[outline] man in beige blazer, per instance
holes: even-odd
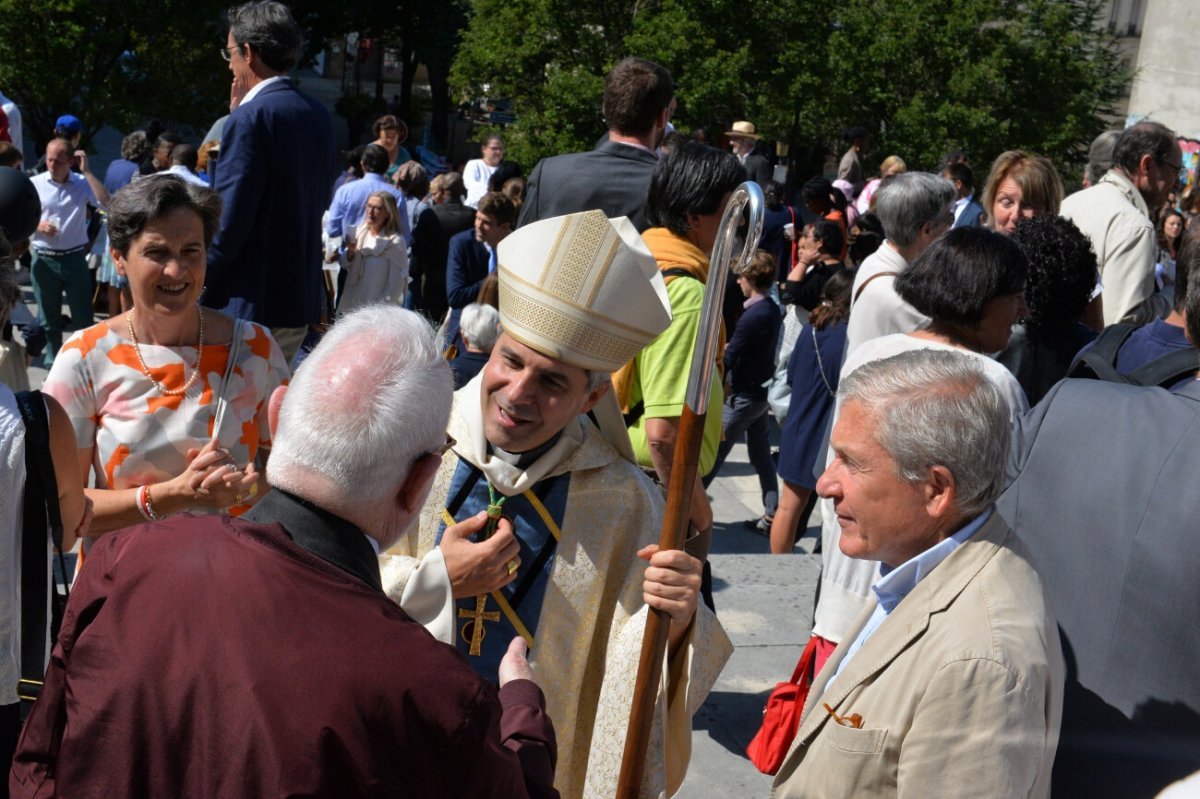
[[[873,598],[814,681],[795,741],[776,778],[772,797],[1046,797],[1059,733],[1065,671],[1055,618],[1023,547],[991,505],[1004,486],[1004,466],[1010,444],[1009,408],[969,355],[921,350],[866,364],[842,380],[843,412],[830,437],[835,458],[817,483],[818,493],[835,501],[844,555],[882,562]]]

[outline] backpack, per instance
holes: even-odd
[[[1196,349],[1190,348],[1169,353],[1141,366],[1127,374],[1118,373],[1115,365],[1119,351],[1129,337],[1139,327],[1133,324],[1122,323],[1109,326],[1097,338],[1093,346],[1073,361],[1067,373],[1068,378],[1096,379],[1117,383],[1168,388],[1200,370],[1200,354]]]

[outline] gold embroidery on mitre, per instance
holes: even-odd
[[[560,259],[557,252],[552,252],[550,260],[558,264],[551,273],[549,284],[543,279],[543,285],[549,295],[568,300],[577,300],[580,290],[591,271],[600,247],[606,236],[618,237],[606,217],[601,213],[573,216],[568,240],[564,242],[565,250]]]
[[[507,332],[520,340],[524,338],[521,334],[522,329],[541,340],[534,349],[539,349],[546,342],[552,342],[562,350],[578,353],[598,362],[620,365],[628,361],[645,345],[646,341],[622,337],[567,315],[549,305],[515,291],[511,287],[505,299],[506,317],[503,321]]]

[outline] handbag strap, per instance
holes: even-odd
[[[217,394],[216,409],[212,434],[213,438],[219,438],[224,416],[229,403],[227,395],[227,387],[239,355],[244,335],[244,319],[235,319],[233,334],[225,371]]]
[[[45,557],[47,531],[57,551],[66,591],[66,567],[62,551],[63,531],[57,484],[50,448],[49,423],[44,400],[41,391],[26,391],[15,394],[25,429],[25,453],[26,475],[24,494],[21,569],[21,677],[18,688],[20,699],[32,701],[39,693],[45,671],[47,632],[49,628],[51,642],[56,641],[62,614],[53,614],[48,621],[47,614],[52,585]],[[55,601],[65,604],[65,596],[54,592]]]
[[[797,231],[795,231],[795,227],[796,217],[795,210],[791,205],[787,206],[790,216],[793,229],[793,237],[790,243],[791,261],[791,266],[795,265],[798,254],[798,244],[799,240]]]
[[[899,272],[893,271],[883,271],[871,276],[861,284],[853,296],[852,303],[857,303],[863,292],[871,282],[882,277],[895,277],[899,275]]]
[[[817,332],[815,327],[810,326],[817,363],[819,372],[827,390],[831,397],[836,398],[837,393],[831,385],[824,370],[823,362],[820,352],[820,346],[816,334]]]
[[[792,684],[800,685],[802,680],[811,681],[815,675],[812,668],[814,664],[817,650],[817,638],[811,636],[799,660],[790,680]]]

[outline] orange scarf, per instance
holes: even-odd
[[[641,234],[644,241],[657,263],[660,271],[671,269],[682,269],[703,284],[707,282],[709,266],[709,257],[689,240],[678,235],[665,228],[649,228]],[[614,392],[623,413],[629,413],[632,390],[636,378],[634,358],[613,375]],[[725,327],[722,320],[715,357],[716,368],[723,381],[723,356],[726,339]],[[670,284],[677,276],[664,277],[664,283]]]

